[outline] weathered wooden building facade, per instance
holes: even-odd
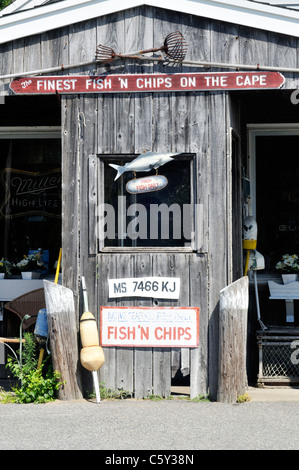
[[[44,166],[20,162],[22,170],[45,172],[60,165],[59,149],[52,143],[61,138],[62,200],[61,219],[46,214],[47,224],[39,229],[47,232],[49,239],[37,238],[36,243],[55,253],[62,246],[63,284],[73,291],[79,316],[83,306],[80,297],[80,278],[85,275],[89,297],[89,309],[96,314],[100,326],[100,306],[199,307],[199,347],[185,348],[151,347],[105,347],[106,361],[100,371],[100,380],[110,387],[133,391],[137,398],[150,394],[169,395],[172,377],[190,375],[191,397],[208,393],[216,397],[218,376],[219,301],[221,290],[243,275],[242,225],[244,217],[248,214],[247,197],[251,196],[253,211],[261,227],[262,241],[258,248],[269,262],[265,274],[270,273],[270,256],[280,250],[273,244],[278,231],[272,225],[296,225],[298,221],[273,220],[275,212],[271,207],[276,189],[266,178],[277,181],[283,172],[296,173],[296,153],[299,135],[299,122],[296,90],[299,84],[298,45],[299,15],[296,11],[245,0],[237,3],[230,1],[132,2],[115,6],[115,2],[90,0],[72,2],[66,1],[48,2],[35,8],[11,11],[0,17],[0,84],[4,102],[0,106],[0,136],[4,143],[1,152],[1,172],[9,166],[7,142],[20,138],[19,132],[27,133],[33,141],[45,139]],[[125,226],[122,235],[119,218],[118,237],[101,240],[99,206],[112,200],[129,205],[137,201],[129,199],[114,179],[116,173],[108,163],[124,164],[146,151],[181,154],[158,171],[168,176],[169,192],[156,192],[152,203],[184,204],[189,208],[190,236],[163,239],[161,235],[151,238],[150,230],[141,238],[142,228],[136,222],[130,241],[128,236],[129,226]],[[92,83],[88,93],[63,93],[56,89],[51,93],[13,93],[10,83],[19,77],[52,76],[87,76],[107,78],[116,75],[125,79],[127,74],[163,74],[219,72],[229,73],[240,72],[240,84],[247,85],[236,90],[215,87],[207,90],[148,91],[143,80],[141,91],[112,93],[108,83],[106,90]],[[173,277],[181,280],[180,296],[177,300],[143,297],[109,297],[108,279]],[[99,44],[110,46],[114,51],[124,53],[163,45],[166,36],[173,31],[180,31],[189,46],[184,62],[173,64],[161,51],[147,56],[162,56],[161,61],[116,59],[107,64],[95,62],[95,52]],[[254,86],[246,74],[253,70],[258,78],[260,73],[281,72],[286,80],[272,89]],[[249,341],[249,373],[254,381],[255,338]],[[254,335],[256,320],[254,310],[250,317],[249,334]],[[20,239],[23,232],[21,226],[15,238]],[[2,243],[9,245],[12,234]],[[259,211],[263,200],[268,206]],[[272,194],[273,198],[265,199],[265,193]],[[4,255],[10,248],[1,246]]]

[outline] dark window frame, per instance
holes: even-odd
[[[190,242],[190,246],[156,246],[151,245],[145,246],[118,246],[107,246],[103,238],[98,232],[99,244],[98,248],[99,252],[145,252],[149,251],[170,252],[192,252],[196,251],[196,240],[197,236],[196,229],[197,224],[196,217],[195,204],[197,200],[196,167],[196,153],[183,153],[176,157],[176,160],[185,161],[189,161],[190,167],[190,203],[191,211],[190,215],[191,229],[192,236]],[[105,201],[105,171],[108,163],[114,163],[121,160],[123,164],[136,158],[139,154],[133,154],[97,154],[98,166],[98,198],[97,203],[102,205]],[[147,175],[145,174],[137,173],[136,178]],[[163,166],[159,169],[158,174],[163,174]],[[149,176],[153,176],[154,172],[149,172]],[[172,162],[171,165],[176,163]]]

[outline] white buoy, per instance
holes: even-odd
[[[263,255],[256,250],[253,250],[250,254],[249,266],[249,270],[253,270],[254,280],[255,294],[256,300],[257,314],[257,318],[260,325],[263,330],[267,329],[267,328],[261,319],[260,306],[259,300],[258,287],[256,271],[265,269],[265,260]]]

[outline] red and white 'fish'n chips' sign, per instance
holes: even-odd
[[[17,78],[12,81],[10,85],[11,90],[17,94],[52,94],[59,93],[63,94],[90,93],[110,93],[143,92],[174,92],[216,90],[273,89],[279,88],[283,85],[285,80],[283,75],[278,72],[226,72],[214,73],[198,73],[156,74],[137,74],[86,76],[40,76]]]

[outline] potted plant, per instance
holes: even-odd
[[[293,282],[291,281],[296,281],[297,275],[298,272],[299,274],[299,256],[296,254],[284,254],[279,262],[275,265],[275,269],[281,273],[283,280],[284,283]]]
[[[41,253],[37,252],[36,253],[28,255],[24,255],[24,258],[16,264],[17,267],[20,271],[23,279],[34,279],[39,278],[40,274],[40,271],[44,269],[45,267],[44,262],[43,264]]]
[[[0,261],[0,279],[4,279],[5,277],[5,275],[11,275],[11,273],[12,263],[7,260],[8,259],[2,258]]]

